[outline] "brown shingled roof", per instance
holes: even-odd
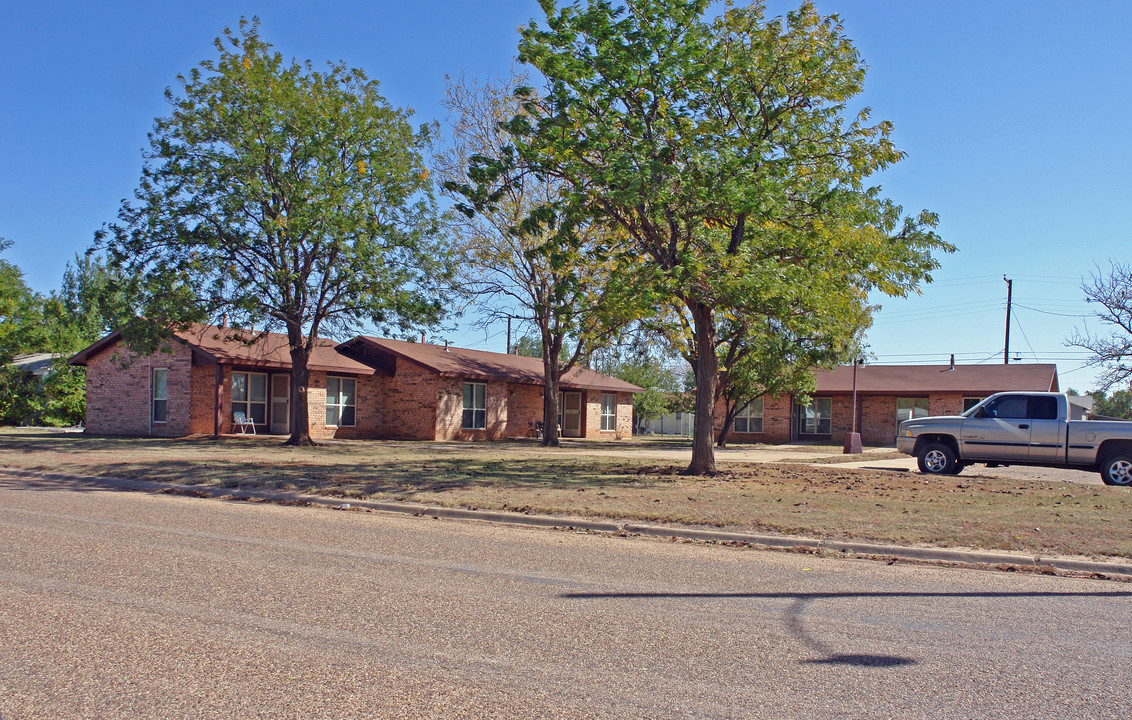
[[[208,363],[284,369],[292,367],[287,336],[279,333],[263,333],[204,325],[195,325],[186,330],[174,333],[175,337],[187,343],[201,359]],[[375,374],[374,368],[343,355],[335,350],[336,341],[320,338],[315,340],[315,346],[308,363],[310,370],[367,375]],[[85,365],[89,358],[121,341],[121,334],[115,332],[76,354],[68,361],[74,365]]]
[[[355,357],[363,357],[372,364],[381,364],[381,353],[413,362],[446,377],[460,377],[478,380],[500,380],[519,384],[542,385],[544,381],[542,359],[494,352],[466,349],[364,336],[360,336],[339,346],[338,349]],[[561,384],[562,389],[592,389],[613,392],[643,392],[642,388],[616,378],[583,367],[574,367],[562,377]]]
[[[867,394],[889,394],[906,393],[910,395],[928,392],[951,392],[972,395],[985,395],[1005,391],[1059,391],[1056,364],[989,364],[985,365],[958,365],[900,366],[866,365],[857,368],[857,392]],[[851,393],[853,389],[853,366],[838,367],[828,371],[820,371],[816,374],[817,386],[816,393]]]

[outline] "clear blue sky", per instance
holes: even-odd
[[[1079,288],[1083,276],[1112,259],[1128,260],[1132,236],[1126,217],[1132,205],[1132,91],[1131,2],[817,0],[819,11],[839,14],[870,69],[864,100],[878,119],[890,119],[907,159],[880,178],[887,194],[912,212],[926,207],[941,214],[941,235],[958,247],[918,298],[885,300],[868,339],[879,363],[946,362],[950,352],[961,362],[1001,362],[1007,275],[1015,280],[1011,350],[1025,361],[1057,362],[1064,387],[1091,388],[1095,373],[1081,368],[1083,353],[1064,346],[1065,339],[1090,311]],[[57,288],[66,262],[90,245],[94,231],[115,216],[121,199],[131,194],[139,176],[142,149],[154,117],[167,113],[162,93],[181,74],[214,54],[210,41],[242,15],[259,15],[262,35],[286,55],[317,62],[341,59],[379,79],[390,102],[415,109],[419,121],[443,118],[439,105],[446,73],[481,77],[506,70],[516,50],[516,27],[541,14],[532,0],[389,2],[385,0],[157,3],[123,2],[82,3],[43,1],[6,5],[0,32],[0,235],[16,243],[4,256],[21,266],[31,287],[42,292]],[[458,331],[449,335],[458,344],[502,351],[505,327],[487,331]],[[794,5],[774,0],[769,13],[778,15]]]

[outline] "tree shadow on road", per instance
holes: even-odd
[[[1068,597],[1132,598],[1132,591],[1086,591],[1082,592],[1034,591],[924,592],[902,591],[868,591],[864,592],[586,592],[563,593],[559,597],[566,599],[592,600],[601,599],[742,599],[793,600],[785,613],[784,625],[788,633],[804,646],[820,656],[799,660],[799,664],[853,666],[871,668],[889,668],[918,664],[917,660],[907,656],[869,653],[840,653],[808,632],[803,623],[803,614],[807,606],[815,601],[833,599],[922,598],[1011,598],[1034,597],[1047,598]]]

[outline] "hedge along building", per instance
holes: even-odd
[[[312,438],[391,438],[437,440],[462,439],[470,440],[530,436],[542,418],[542,359],[360,336],[341,344],[319,339],[311,356],[308,407]],[[196,325],[171,337],[164,347],[149,355],[137,355],[123,345],[120,333],[111,334],[73,356],[69,363],[87,367],[86,431],[92,434],[176,436],[241,432],[238,420],[246,419],[259,435],[290,433],[290,358],[285,335]],[[562,378],[561,423],[565,438],[620,439],[631,435],[633,394],[641,388],[584,368],[574,368]]]
[[[998,365],[858,366],[856,373],[856,426],[866,444],[889,444],[895,442],[898,421],[932,415],[957,415],[991,394],[1006,391],[1059,391],[1056,364],[1003,364]],[[749,404],[738,413],[728,437],[736,442],[785,442],[793,440],[817,440],[841,444],[853,426],[854,369],[852,365],[816,372],[816,388],[805,405],[789,395],[760,398]],[[715,415],[716,434],[722,429],[725,408],[718,402]]]

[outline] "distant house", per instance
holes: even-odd
[[[30,374],[42,380],[50,371],[55,361],[65,356],[59,353],[29,353],[16,355],[8,365],[12,367]]]
[[[894,442],[899,421],[915,417],[959,414],[991,394],[1004,391],[1059,391],[1056,366],[1052,364],[1003,364],[999,365],[979,365],[899,366],[867,365],[858,367],[856,381],[858,431],[866,444],[888,444]],[[736,442],[781,442],[810,439],[841,444],[853,425],[853,366],[844,366],[816,373],[817,388],[804,406],[789,395],[760,398],[741,410],[728,437]],[[715,427],[717,433],[722,429],[724,410],[721,402],[716,408]]]
[[[531,436],[542,419],[542,360],[534,358],[361,336],[342,344],[320,339],[309,361],[310,379],[307,400],[311,435],[316,438],[394,438],[434,440],[485,439]],[[254,429],[259,434],[289,434],[291,403],[295,401],[290,382],[291,363],[286,337],[276,333],[256,333],[212,326],[198,326],[174,335],[163,350],[140,357],[124,347],[117,332],[77,353],[69,362],[87,367],[87,431],[95,434],[181,436],[192,434],[224,434]],[[560,422],[563,437],[617,440],[631,435],[632,395],[641,388],[583,368],[576,368],[562,377]]]

